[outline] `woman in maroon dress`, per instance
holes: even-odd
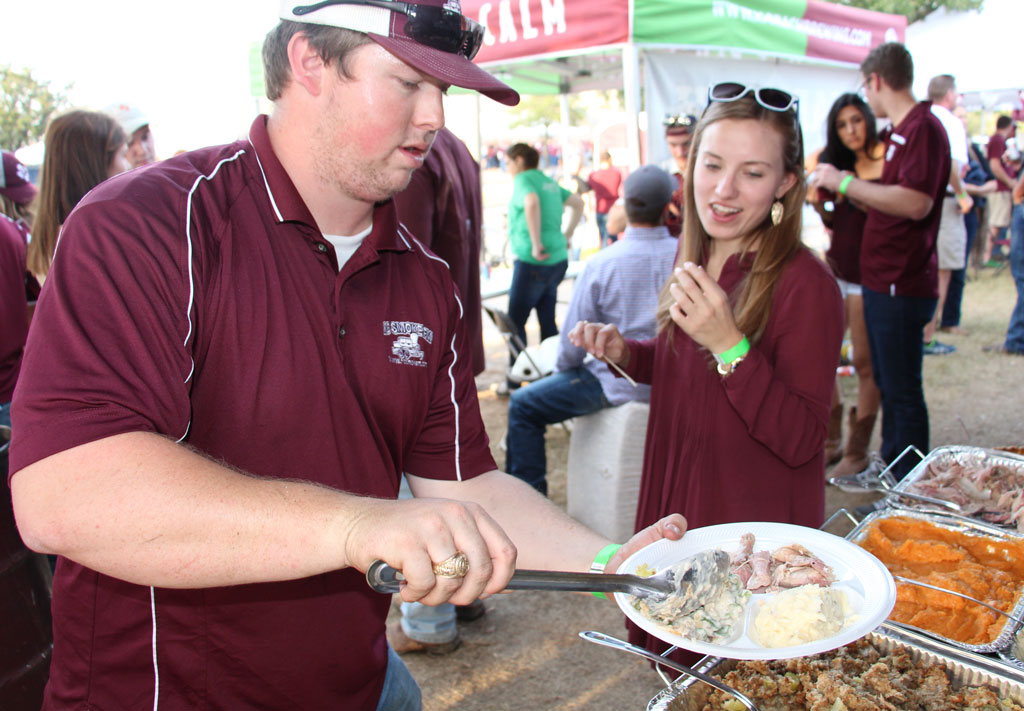
[[[826,459],[829,464],[843,458],[830,474],[834,477],[850,476],[863,470],[870,464],[867,451],[880,404],[880,392],[874,380],[863,308],[860,267],[861,242],[867,217],[866,211],[845,197],[819,189],[811,189],[808,197],[832,235],[826,259],[838,282],[843,295],[852,348],[852,361],[858,381],[857,405],[850,410],[848,437],[845,449],[840,448],[842,405],[837,384],[834,391],[831,429],[826,448]],[[827,119],[827,142],[814,163],[828,163],[841,170],[851,171],[860,179],[879,180],[884,163],[884,146],[877,136],[874,112],[858,94],[845,93],[834,102]],[[828,444],[834,438],[835,456],[829,456]]]
[[[657,337],[648,341],[626,341],[613,325],[580,322],[569,339],[599,357],[615,362],[638,381],[653,385],[636,524],[641,529],[670,511],[682,511],[691,529],[721,523],[749,521],[785,522],[817,527],[824,521],[824,442],[842,335],[842,300],[834,278],[826,266],[801,244],[801,208],[805,192],[802,145],[795,99],[776,89],[751,90],[734,83],[715,85],[696,131],[687,177],[683,228],[675,273],[663,292]],[[630,641],[654,650],[667,646],[631,626]]]

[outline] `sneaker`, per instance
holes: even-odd
[[[954,345],[942,343],[934,339],[930,342],[923,345],[923,351],[924,355],[945,355],[953,353],[956,349]]]
[[[855,512],[862,518],[863,518],[876,511],[883,510],[886,506],[884,498],[867,505],[856,507]]]
[[[888,488],[892,486],[889,473],[885,474],[886,481],[882,480],[883,473],[887,465],[877,454],[873,454],[869,465],[862,471],[853,475],[829,478],[829,483],[848,493],[860,493],[881,488]]]

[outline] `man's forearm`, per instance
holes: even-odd
[[[300,578],[347,566],[344,545],[348,522],[359,515],[360,502],[374,502],[306,482],[259,478],[237,472],[163,437],[148,433],[129,433],[93,442],[51,456],[19,471],[12,479],[12,493],[22,534],[30,548],[63,555],[99,572],[138,584],[165,587],[205,587]]]
[[[517,567],[527,569],[586,571],[598,551],[610,541],[568,516],[565,512],[524,482],[503,472],[494,471],[462,482],[440,481],[409,476],[410,486],[417,497],[452,498],[477,503],[493,517],[516,545],[518,550]]]
[[[916,190],[897,185],[882,185],[869,181],[855,178],[847,185],[846,196],[867,207],[889,215],[917,220],[923,219],[931,210],[934,202],[932,198]]]
[[[1014,183],[1005,170],[999,158],[990,161],[990,166],[992,173],[1000,183],[1001,183],[1012,189],[1014,187]]]

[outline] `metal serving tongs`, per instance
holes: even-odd
[[[584,631],[579,633],[580,637],[588,641],[615,649],[629,652],[648,659],[656,663],[673,669],[684,674],[690,675],[711,686],[732,696],[741,702],[749,711],[759,711],[758,707],[746,696],[722,681],[643,648],[611,636],[594,631]]]
[[[923,460],[926,456],[913,445],[909,445],[904,451],[891,462],[878,476],[878,485],[867,485],[858,483],[858,488],[866,492],[875,492],[915,500],[945,508],[957,513],[962,513],[962,507],[954,502],[908,491],[898,491],[893,488],[895,480],[890,470],[905,456],[910,452],[914,452]],[[829,479],[829,483],[836,486],[842,486],[841,478],[833,477]]]
[[[897,575],[893,575],[893,578],[898,581],[917,586],[956,596],[983,606],[1019,624],[1024,625],[1024,620],[1002,610],[997,607],[978,599],[960,592]]]
[[[962,510],[961,506],[953,502],[907,491],[898,491],[880,486],[878,487],[865,487],[865,491],[874,491],[884,493],[891,495],[915,500],[943,507],[955,512],[960,513]]]
[[[708,589],[716,586],[728,576],[729,556],[724,551],[714,550],[700,553],[653,576],[645,577],[634,575],[564,572],[516,569],[505,590],[536,590],[614,593],[619,592],[628,593],[645,600],[655,615],[661,606],[672,605],[677,614],[687,614],[699,606]],[[380,593],[398,593],[404,580],[400,571],[377,559],[367,569],[367,581],[371,588]]]

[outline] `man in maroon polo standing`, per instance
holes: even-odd
[[[901,43],[887,43],[872,49],[861,65],[865,98],[877,116],[890,118],[891,126],[881,134],[886,150],[882,177],[877,183],[864,180],[826,164],[818,165],[812,184],[847,196],[869,208],[861,252],[861,268],[865,315],[875,379],[881,391],[883,414],[881,460],[873,462],[865,471],[832,481],[845,489],[858,490],[876,483],[884,465],[891,464],[893,475],[900,480],[912,467],[911,457],[899,457],[910,444],[925,452],[929,451],[929,423],[922,378],[924,328],[934,313],[938,295],[938,265],[936,246],[943,202],[951,168],[949,143],[941,121],[931,112],[931,101],[917,102],[912,95],[913,65],[911,55]]]
[[[406,186],[443,124],[442,94],[452,84],[514,105],[517,94],[471,63],[484,29],[461,15],[456,1],[331,0],[311,5],[282,4],[281,22],[265,39],[264,64],[272,114],[256,118],[246,140],[189,153],[103,183],[85,198],[63,225],[60,249],[39,301],[14,400],[10,484],[20,532],[30,548],[59,555],[53,590],[54,649],[44,708],[418,710],[420,690],[385,640],[384,624],[391,598],[369,591],[362,573],[378,558],[403,571],[405,601],[465,604],[503,589],[518,562],[530,568],[586,570],[592,559],[613,569],[625,555],[663,536],[678,538],[685,523],[677,514],[638,535],[613,555],[605,538],[583,528],[524,485],[495,469],[479,414],[461,303],[446,264],[397,221],[391,197]],[[395,501],[403,471],[416,499]],[[469,569],[453,565],[461,552]]]

